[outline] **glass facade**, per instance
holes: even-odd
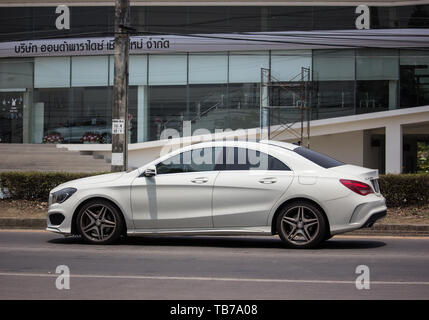
[[[129,73],[129,122],[131,143],[158,140],[165,129],[174,129],[181,134],[184,121],[191,121],[192,130],[240,129],[259,127],[261,68],[271,69],[272,78],[280,84],[298,85],[301,67],[311,68],[311,119],[319,119],[425,105],[429,105],[429,52],[419,48],[399,49],[368,48],[273,50],[259,50],[237,51],[232,48],[217,52],[188,52],[171,52],[160,54],[136,54],[130,56]],[[79,55],[25,58],[0,58],[0,143],[110,143],[113,73],[113,55],[83,56]],[[309,7],[131,7],[132,25],[150,32],[167,34],[309,30],[339,30],[354,29],[354,9],[350,7]],[[71,7],[74,27],[69,31],[53,31],[55,16],[52,7],[34,8],[2,8],[0,15],[0,41],[13,41],[49,38],[107,36],[112,35],[113,7]],[[407,6],[398,8],[371,7],[371,28],[425,28],[429,19],[429,6]],[[298,112],[289,108],[300,104],[298,90],[287,91],[272,87],[270,105],[279,107],[271,112],[272,125],[298,120]]]
[[[165,129],[173,129],[182,134],[183,121],[191,121],[192,130],[203,129],[213,132],[217,129],[244,129],[259,127],[260,87],[261,67],[271,68],[273,78],[280,83],[294,83],[301,67],[312,67],[312,82],[311,112],[312,120],[425,105],[429,104],[429,52],[420,50],[374,49],[337,49],[333,50],[306,50],[165,54],[132,56],[130,64],[129,117],[131,143],[158,140]],[[0,138],[2,143],[37,143],[59,142],[68,143],[111,143],[111,122],[113,59],[108,56],[81,56],[77,57],[47,57],[0,60]],[[272,114],[273,124],[290,122],[298,119],[297,111],[290,110],[286,106],[296,106],[299,98],[297,92],[272,89],[271,105],[279,106]]]

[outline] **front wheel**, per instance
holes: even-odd
[[[326,222],[321,210],[309,202],[303,201],[299,201],[288,204],[279,215],[277,221],[277,229],[280,237],[286,246],[293,248],[314,248],[324,240],[326,233]]]
[[[93,244],[109,244],[118,240],[121,234],[121,231],[123,227],[123,220],[121,215],[117,208],[109,202],[101,199],[99,199],[90,201],[83,206],[78,213],[76,223],[77,221],[77,230],[86,242]]]

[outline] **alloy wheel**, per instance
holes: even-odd
[[[315,212],[310,208],[306,206],[300,205],[291,207],[283,216],[281,221],[281,225],[282,231],[288,241],[298,246],[307,244],[311,242],[318,236],[319,232],[319,219]]]
[[[97,242],[102,242],[107,240],[114,234],[117,227],[117,219],[115,215],[110,208],[104,205],[100,204],[95,204],[87,208],[83,212],[80,218],[80,229],[85,236],[92,241]]]

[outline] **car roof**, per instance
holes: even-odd
[[[235,140],[216,140],[214,141],[210,141],[197,143],[193,144],[185,149],[192,149],[204,147],[217,146],[230,146],[253,147],[257,147],[262,145],[279,147],[285,149],[292,151],[300,146],[294,144],[285,142],[270,140],[251,141]]]
[[[261,140],[260,143],[267,144],[280,147],[285,149],[292,150],[293,150],[299,147],[299,145],[297,145],[290,143],[280,141],[270,140]]]

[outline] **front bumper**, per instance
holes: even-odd
[[[68,214],[68,210],[61,205],[55,204],[50,207],[48,211],[47,218],[47,226],[46,230],[52,232],[58,233],[64,235],[68,235],[72,234],[72,214]],[[53,219],[52,216],[59,216],[59,215],[63,216],[63,219]]]

